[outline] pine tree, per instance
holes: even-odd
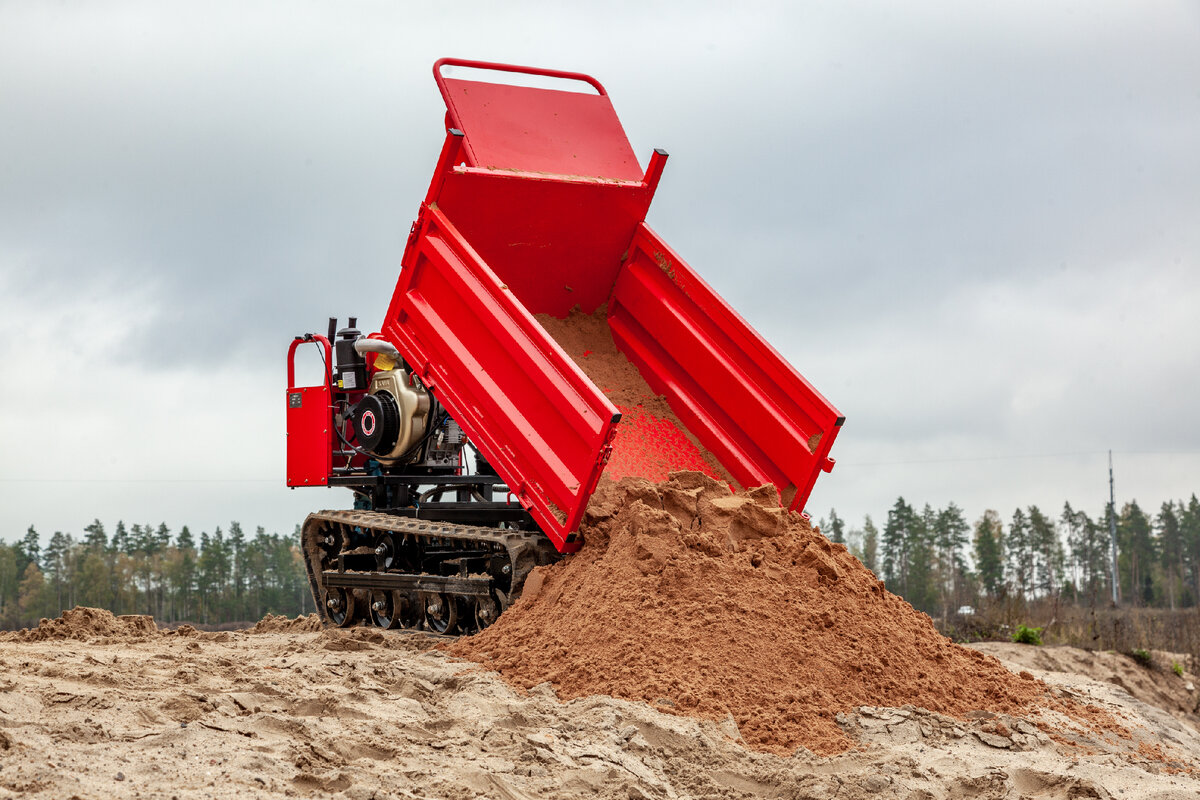
[[[828,529],[822,527],[822,532],[826,532],[830,541],[836,543],[845,543],[845,523],[837,514],[835,509],[831,509],[829,518]]]
[[[83,558],[79,573],[80,595],[81,603],[86,606],[97,608],[111,609],[114,598],[111,591],[111,572],[106,561],[101,553],[89,548]]]
[[[246,573],[245,556],[246,541],[242,528],[238,522],[234,521],[230,525],[230,530],[228,542],[232,559],[232,615],[234,619],[246,619],[245,598]]]
[[[109,542],[109,549],[112,554],[123,553],[129,554],[133,545],[131,538],[122,519],[118,520],[115,530]]]
[[[198,611],[202,622],[208,623],[215,592],[215,572],[212,555],[211,537],[206,531],[202,531],[200,537],[200,545],[198,553],[196,578],[197,592],[199,603]]]
[[[118,521],[112,536],[109,540],[104,555],[105,564],[109,582],[107,593],[109,599],[107,607],[116,614],[125,613],[133,609],[125,607],[125,592],[126,580],[118,564],[118,559],[129,547],[129,536],[123,521]]]
[[[1028,508],[1029,542],[1033,552],[1035,565],[1034,588],[1041,596],[1056,596],[1062,583],[1064,554],[1054,522],[1046,516],[1035,505]]]
[[[1122,582],[1127,580],[1124,576],[1126,556],[1121,550],[1122,544],[1119,528],[1115,528],[1117,516],[1114,504],[1106,502],[1104,517],[1097,522],[1103,530],[1109,533],[1108,539],[1110,547],[1106,560],[1106,569],[1108,573],[1108,582],[1110,593],[1115,589],[1115,601],[1119,603],[1123,598]],[[1112,533],[1115,529],[1118,533],[1114,541]]]
[[[10,626],[17,622],[18,612],[16,607],[19,589],[16,553],[13,547],[6,544],[0,543],[0,620],[5,626]]]
[[[206,587],[206,612],[222,619],[226,609],[225,599],[228,593],[228,585],[231,563],[228,544],[219,525],[212,536],[202,533],[201,540],[201,551],[198,561],[197,567]]]
[[[31,561],[27,565],[20,582],[18,604],[19,612],[16,624],[30,626],[36,623],[42,615],[45,596],[43,576],[36,562]]]
[[[1134,499],[1125,505],[1117,519],[1118,540],[1120,544],[1120,558],[1123,584],[1127,583],[1129,590],[1126,596],[1136,607],[1153,601],[1153,584],[1150,570],[1155,561],[1155,551],[1151,521]]]
[[[878,576],[878,565],[879,533],[870,515],[865,515],[863,531],[863,552],[862,563],[870,570]]]
[[[900,496],[889,512],[881,541],[883,578],[892,591],[904,596],[907,586],[909,559],[908,547],[912,537],[911,530],[915,521],[915,512]]]
[[[247,546],[247,563],[251,589],[250,596],[253,602],[254,618],[261,618],[269,600],[268,591],[269,572],[268,564],[270,545],[270,540],[262,526],[258,526],[254,540]]]
[[[1177,594],[1184,572],[1184,548],[1183,531],[1173,502],[1167,501],[1162,504],[1157,520],[1157,524],[1160,554],[1160,561],[1164,575],[1164,582],[1170,609],[1175,610]]]
[[[1080,521],[1075,511],[1067,500],[1059,517],[1059,529],[1065,532],[1066,545],[1070,555],[1067,561],[1069,569],[1069,582],[1075,589],[1077,595],[1083,592],[1085,583],[1081,550],[1082,540],[1082,533]]]
[[[87,548],[94,551],[102,551],[106,549],[108,543],[106,533],[103,525],[97,518],[92,523],[85,527],[85,534],[84,543]]]
[[[1005,566],[1005,546],[1003,528],[998,512],[989,509],[975,524],[974,547],[976,570],[983,589],[989,598],[996,599],[1002,596],[1006,587],[1004,570]]]
[[[145,529],[155,542],[155,554],[152,559],[151,568],[155,589],[153,598],[156,608],[155,615],[161,617],[165,617],[166,612],[168,585],[167,569],[172,538],[171,531],[163,521],[151,534],[152,525],[146,524]]]
[[[154,582],[159,544],[151,529],[135,522],[130,530],[131,541],[135,551],[135,574],[139,583],[146,614],[153,615],[155,610],[154,595]]]
[[[908,555],[908,573],[904,596],[916,609],[932,614],[936,609],[938,598],[934,547],[932,543],[933,530],[936,524],[936,513],[930,504],[926,503],[920,516],[913,514],[908,529],[907,551]]]
[[[40,564],[41,557],[40,538],[34,526],[30,525],[24,537],[15,547],[15,553],[17,560],[18,574],[23,574],[29,563]]]
[[[966,566],[963,557],[963,551],[967,543],[970,529],[961,509],[952,501],[946,508],[938,512],[934,525],[933,539],[937,552],[940,600],[944,615],[948,615],[951,609],[961,605],[962,598],[961,585]]]
[[[197,558],[195,543],[188,526],[184,525],[177,536],[175,547],[177,552],[175,573],[172,579],[176,593],[175,609],[179,619],[194,619],[193,593],[196,580]]]
[[[165,522],[161,522],[154,532],[153,537],[158,550],[161,551],[170,546],[172,538],[170,530]],[[150,527],[148,524],[145,529],[149,532]]]
[[[1106,584],[1109,571],[1109,539],[1106,527],[1093,520],[1083,510],[1075,511],[1068,502],[1064,506],[1059,522],[1060,527],[1066,531],[1067,546],[1071,554],[1072,580],[1079,594],[1088,598],[1088,602],[1093,605]]]
[[[1180,523],[1183,546],[1186,577],[1185,584],[1190,587],[1190,596],[1186,605],[1200,605],[1200,502],[1196,494],[1192,494],[1186,506],[1181,502]]]
[[[55,616],[63,610],[64,589],[67,579],[67,564],[68,554],[71,544],[70,537],[57,530],[51,538],[46,550],[44,560],[45,574],[50,576],[54,594],[54,612]]]
[[[1008,574],[1012,577],[1020,599],[1024,601],[1032,589],[1034,581],[1035,552],[1028,520],[1023,510],[1019,508],[1014,511],[1007,537],[1005,541],[1006,547]]]

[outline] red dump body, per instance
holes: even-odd
[[[575,551],[580,544],[575,532],[608,459],[622,414],[534,318],[535,313],[564,317],[574,308],[589,314],[605,305],[613,340],[696,439],[743,487],[774,484],[788,507],[801,510],[819,473],[834,466],[828,455],[844,417],[644,223],[667,154],[656,150],[643,173],[602,85],[586,75],[443,58],[433,70],[447,106],[447,136],[429,191],[408,241],[400,277],[382,329],[494,467],[561,552]],[[564,91],[444,77],[445,65],[576,80],[581,91]]]

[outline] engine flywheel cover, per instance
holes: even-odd
[[[400,430],[400,418],[398,405],[390,393],[382,391],[366,396],[355,405],[352,417],[355,435],[360,446],[367,451],[385,456],[390,453],[395,446]]]

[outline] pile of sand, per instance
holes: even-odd
[[[159,631],[152,616],[142,615],[129,615],[115,616],[108,610],[78,606],[65,612],[54,620],[42,619],[37,628],[3,634],[5,639],[27,641],[66,640],[90,641],[100,639],[111,641],[138,641],[159,635]]]
[[[541,315],[539,323],[623,414],[611,458],[581,526],[587,545],[578,555],[532,574],[519,601],[490,630],[450,645],[451,652],[496,668],[511,682],[526,689],[550,680],[562,699],[598,694],[648,702],[661,710],[720,721],[732,717],[746,743],[757,749],[789,754],[801,745],[819,754],[841,752],[853,744],[837,723],[837,715],[861,706],[917,706],[953,716],[972,711],[1015,713],[1047,700],[1047,688],[1026,672],[1016,676],[982,653],[957,647],[936,632],[929,618],[893,594],[842,547],[828,542],[801,516],[782,509],[773,486],[734,495],[730,476],[687,430],[616,346],[602,309],[593,315],[574,313],[563,320]]]
[[[310,614],[290,618],[285,615],[274,615],[269,613],[245,632],[252,634],[267,633],[282,633],[291,632],[295,633],[320,631],[325,627],[323,622],[317,614]]]
[[[838,753],[853,745],[835,721],[838,714],[863,706],[917,706],[956,717],[970,711],[1018,713],[1048,699],[1046,686],[1025,672],[1015,676],[992,657],[955,645],[935,630],[930,619],[893,594],[840,545],[831,544],[800,515],[781,509],[773,488],[736,495],[724,484],[699,473],[682,473],[660,484],[637,478],[602,483],[589,506],[582,529],[588,544],[580,553],[532,573],[521,598],[491,629],[451,644],[450,651],[498,670],[507,680],[526,689],[550,680],[563,700],[598,694],[648,702],[665,711],[718,720],[731,716],[751,748],[787,754],[802,746],[819,754]]]

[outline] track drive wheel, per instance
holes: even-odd
[[[351,627],[358,621],[359,617],[356,598],[353,592],[340,588],[327,588],[326,608],[330,621],[339,627]]]
[[[424,596],[425,610],[425,620],[428,628],[440,634],[452,633],[457,623],[457,606],[456,599],[450,595],[439,593],[429,593]]]

